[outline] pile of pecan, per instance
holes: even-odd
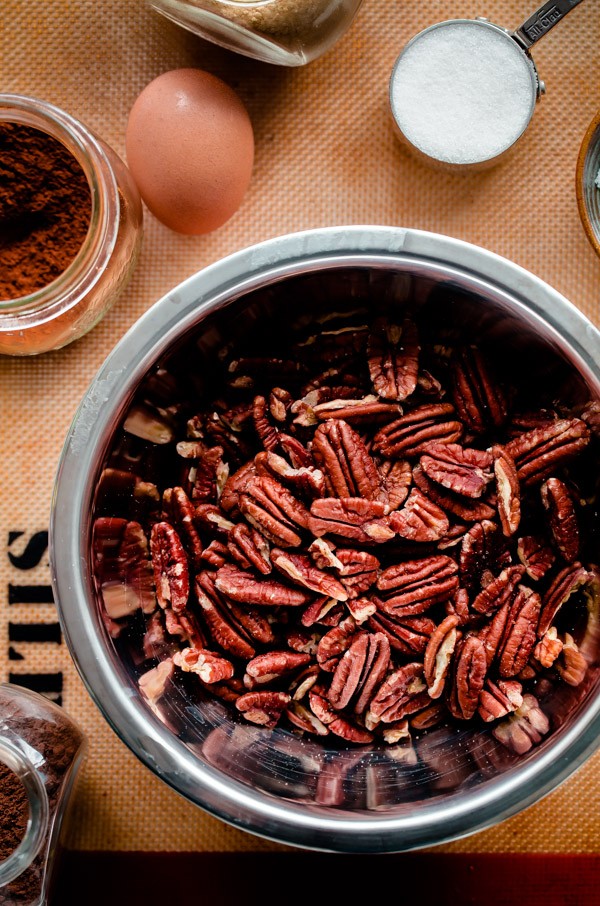
[[[153,376],[155,393],[135,402],[124,424],[124,434],[169,452],[171,468],[162,485],[148,481],[117,457],[103,475],[94,535],[95,572],[111,635],[140,633],[140,689],[155,706],[169,681],[192,682],[199,695],[215,695],[251,723],[324,737],[332,734],[349,743],[395,742],[438,725],[456,722],[494,722],[496,737],[517,752],[525,752],[550,729],[536,691],[542,678],[575,687],[583,684],[597,651],[600,572],[587,558],[590,508],[578,483],[578,465],[594,455],[599,418],[596,402],[568,412],[558,402],[522,406],[520,392],[478,346],[420,338],[418,319],[377,316],[369,323],[350,318],[282,344],[277,357],[224,357],[221,393],[192,412],[178,405],[175,379],[164,370]],[[106,500],[128,499],[127,514],[107,511]]]

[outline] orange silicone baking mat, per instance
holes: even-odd
[[[276,850],[278,846],[225,825],[178,797],[136,759],[107,725],[82,686],[64,643],[60,642],[49,586],[46,542],[53,478],[62,444],[80,398],[111,347],[153,302],[189,275],[226,254],[263,239],[299,229],[353,223],[389,224],[435,231],[472,242],[510,258],[552,284],[596,322],[600,321],[600,262],[588,244],[578,217],[574,182],[576,158],[587,125],[600,106],[600,11],[598,0],[586,0],[535,48],[534,58],[547,89],[525,137],[510,160],[481,175],[452,175],[431,171],[406,156],[395,139],[387,106],[387,86],[392,65],[403,44],[423,27],[446,18],[485,16],[500,25],[516,28],[532,11],[534,0],[365,0],[349,32],[321,59],[295,70],[264,65],[215,47],[163,19],[140,0],[3,0],[0,21],[1,90],[44,97],[83,120],[122,155],[128,111],[141,88],[160,72],[182,66],[202,67],[225,79],[244,98],[255,129],[256,157],[251,187],[239,212],[221,229],[204,237],[185,237],[168,231],[146,212],[144,249],[133,279],[117,305],[88,336],[61,351],[26,361],[1,357],[0,510],[0,680],[13,676],[58,697],[89,736],[90,754],[78,794],[71,843],[74,849],[204,851]],[[498,827],[443,847],[444,851],[481,852],[537,851],[600,852],[600,753],[549,797]],[[37,641],[27,625],[46,624]]]

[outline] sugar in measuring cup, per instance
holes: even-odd
[[[389,102],[399,136],[410,149],[426,162],[448,169],[464,170],[481,169],[494,165],[511,150],[527,129],[539,97],[545,90],[528,50],[582,0],[552,0],[546,3],[513,32],[496,25],[483,18],[446,20],[424,29],[407,43],[393,67],[389,88]]]

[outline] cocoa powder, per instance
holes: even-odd
[[[39,903],[43,891],[47,896],[59,853],[58,848],[49,853],[50,837],[55,823],[60,819],[61,799],[70,770],[82,744],[81,734],[65,719],[64,723],[59,722],[55,712],[46,717],[39,708],[36,714],[27,713],[21,705],[18,697],[12,695],[9,687],[0,688],[0,729],[9,730],[9,738],[20,740],[30,752],[36,752],[35,761],[36,769],[45,787],[48,798],[50,818],[47,831],[38,854],[29,867],[13,881],[4,887],[0,887],[0,906],[28,906]],[[0,766],[0,859],[8,857],[15,847],[13,841],[16,833],[18,842],[23,838],[24,823],[19,837],[18,827],[6,835],[6,828],[11,821],[11,816],[21,816],[24,800],[20,797],[25,795],[25,825],[28,817],[28,806],[24,789],[14,797],[3,799],[2,792],[4,785]],[[4,813],[5,800],[7,804],[7,818]]]
[[[20,843],[25,833],[29,812],[28,798],[24,787],[18,776],[5,764],[0,761],[0,862],[5,861],[14,851]]]
[[[3,122],[0,126],[0,299],[7,300],[17,299],[43,288],[62,274],[79,252],[89,227],[91,211],[91,193],[84,171],[74,156],[60,141],[39,129],[17,123]]]

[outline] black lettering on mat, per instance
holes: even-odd
[[[63,674],[61,670],[51,671],[51,662],[60,663],[62,636],[59,621],[27,623],[18,622],[12,615],[8,620],[8,648],[7,655],[9,663],[19,662],[24,672],[9,672],[8,681],[41,693],[58,704],[62,704]],[[8,533],[7,556],[12,568],[12,574],[7,586],[7,600],[9,605],[24,605],[55,604],[49,574],[47,583],[31,584],[18,582],[19,573],[35,568],[42,562],[48,547],[48,531],[25,532],[21,530]],[[50,671],[42,672],[27,668],[31,643],[52,646],[48,650]],[[10,548],[25,536],[25,546],[18,555]]]

